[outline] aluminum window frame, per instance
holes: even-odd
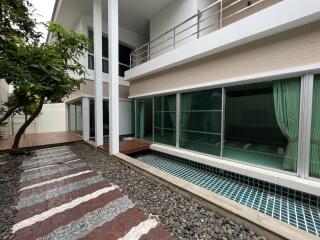
[[[305,178],[309,176],[310,152],[311,127],[312,117],[313,88],[314,74],[306,74],[301,77],[300,101],[299,131],[298,161],[297,170],[297,175],[301,177],[301,178]]]
[[[121,45],[125,46],[126,47],[131,49],[131,52],[134,51],[135,48],[127,44],[122,42],[123,41],[119,41],[118,44]],[[94,33],[93,28],[88,27],[87,30],[87,36],[89,39],[89,32],[92,31],[90,32]],[[130,69],[130,63],[128,64],[123,63],[119,61],[119,65],[127,67]],[[88,55],[86,56],[90,56],[93,57],[93,62],[94,60],[94,52],[90,52],[90,50],[87,51]],[[104,60],[109,61],[109,58],[102,56],[102,61]],[[104,37],[108,39],[108,35],[104,33],[102,33],[102,37]],[[89,63],[87,60],[87,68],[91,70],[95,70],[94,69],[90,69],[89,67]],[[108,72],[103,72],[106,73],[110,73]],[[131,58],[131,54],[130,52],[130,56]],[[131,63],[131,60],[130,61]]]
[[[180,129],[182,111],[181,110],[181,94],[188,93],[203,91],[210,90],[214,90],[221,89],[221,109],[219,110],[202,110],[198,111],[199,112],[220,112],[221,114],[221,121],[224,114],[224,108],[223,110],[224,104],[224,94],[225,94],[224,90],[225,86],[214,86],[214,87],[195,89],[189,90],[185,90],[178,93],[176,94],[179,94],[179,139],[177,140],[181,141],[180,140],[181,127]],[[186,148],[180,147],[180,143],[179,141],[176,145],[178,144],[180,149],[187,150],[193,152],[195,152],[209,156],[215,157],[222,158],[222,149],[220,149],[220,154],[218,155],[209,154],[204,152],[201,152]],[[220,133],[214,133],[197,131],[193,131],[187,130],[187,132],[195,132],[199,133],[208,134],[219,136],[220,135],[223,143],[223,139],[222,137],[224,133],[222,133],[222,127],[224,127],[224,123],[221,122]],[[193,110],[189,112],[197,112],[197,111],[197,110]],[[222,145],[221,141],[219,145]]]
[[[313,96],[308,96],[311,98],[309,107],[310,109],[309,113],[309,117],[308,121],[310,125],[310,129],[308,129],[309,134],[307,139],[306,140],[306,146],[308,155],[306,155],[306,159],[304,168],[305,174],[304,178],[310,180],[318,182],[320,182],[320,177],[316,177],[310,176],[310,169],[311,145],[311,137],[312,123],[313,97],[314,91],[314,87],[315,75],[319,75],[320,73],[320,72],[315,72],[317,73],[308,74],[311,75],[309,79],[309,89],[311,89],[310,94]],[[312,75],[312,79],[311,77]]]
[[[292,172],[274,168],[266,167],[266,166],[247,163],[234,159],[226,158],[222,156],[223,152],[223,146],[221,148],[221,156],[217,156],[193,150],[181,148],[179,143],[180,139],[181,111],[181,94],[183,93],[222,88],[222,95],[221,138],[221,145],[223,145],[224,139],[225,109],[225,88],[228,87],[256,83],[251,81],[249,82],[235,82],[231,84],[226,84],[217,86],[203,87],[196,89],[185,90],[167,93],[152,95],[154,96],[148,96],[135,98],[135,104],[137,99],[153,98],[157,96],[176,95],[176,146],[155,142],[156,144],[161,145],[174,147],[185,150],[185,151],[197,153],[206,156],[215,157],[222,160],[234,162],[248,166],[259,167],[268,170],[285,174],[289,176],[295,176],[313,181],[320,182],[320,178],[313,177],[309,176],[310,164],[310,156],[311,136],[312,120],[313,90],[314,76],[320,74],[320,72],[309,72],[311,73],[299,74],[291,74],[286,77],[277,78],[277,77],[270,78],[263,81],[256,81],[259,82],[270,82],[288,78],[293,78],[295,77],[300,78],[301,83],[300,92],[299,124],[299,130],[297,170],[296,172]],[[153,113],[154,111],[154,105],[153,107]],[[154,129],[154,122],[153,127]]]
[[[178,133],[179,135],[178,126],[179,124],[180,126],[178,110],[180,107],[178,101],[178,93],[168,93],[170,94],[166,94],[156,95],[152,97],[153,99],[153,127],[152,125],[153,133],[153,142],[157,144],[161,144],[167,146],[175,147],[179,148],[179,144],[177,145],[177,139],[179,139]],[[176,120],[176,125],[175,129],[164,128],[162,129],[173,130],[175,131],[176,141],[176,143],[173,145],[157,142],[154,140],[155,136],[154,133],[155,133],[154,129],[157,128],[154,123],[155,121],[155,113],[158,112],[171,112],[169,111],[155,111],[155,98],[158,97],[164,97],[167,96],[175,96],[176,100],[176,111],[175,109],[176,116],[175,114]],[[164,101],[164,99],[160,100],[163,101]],[[145,98],[140,98],[143,99]]]

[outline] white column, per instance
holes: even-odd
[[[94,66],[95,86],[94,84],[95,92],[95,143],[97,147],[103,144],[103,86],[102,81],[103,77],[102,68],[102,7],[101,0],[93,0],[93,20],[94,42]]]
[[[119,68],[118,45],[118,0],[108,0],[108,20],[109,54],[109,153],[113,155],[119,152]]]
[[[86,97],[83,97],[82,100],[82,120],[83,128],[82,126],[83,134],[83,139],[85,140],[89,140],[90,136],[90,99]]]

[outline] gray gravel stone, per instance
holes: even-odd
[[[97,171],[101,171],[104,176],[112,183],[119,186],[126,195],[133,201],[147,214],[157,215],[167,230],[174,234],[175,239],[246,239],[250,240],[254,239],[261,240],[267,239],[263,236],[260,236],[251,230],[244,226],[237,224],[232,220],[201,206],[196,201],[191,201],[187,198],[173,191],[167,187],[126,166],[116,159],[95,149],[87,144],[77,143],[69,147],[81,158],[87,161],[88,165]]]
[[[18,194],[19,180],[21,172],[20,167],[21,163],[24,158],[23,156],[10,156],[6,154],[0,154],[0,161],[5,161],[8,163],[0,166],[0,227],[0,239],[13,239],[13,235],[11,232],[11,228],[14,223],[14,219],[16,212],[15,206],[18,200]]]

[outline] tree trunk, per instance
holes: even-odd
[[[39,114],[41,111],[44,103],[42,99],[41,98],[39,105],[37,109],[31,116],[20,128],[15,136],[14,143],[13,143],[11,151],[15,152],[16,151],[17,151],[22,134],[24,133],[26,129]]]
[[[9,118],[12,114],[17,108],[16,104],[15,106],[14,106],[8,110],[0,120],[0,124],[4,122],[7,118]]]

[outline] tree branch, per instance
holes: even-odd
[[[2,124],[5,120],[11,116],[13,112],[17,109],[17,107],[19,106],[15,105],[13,107],[8,110],[0,120],[0,124]]]

